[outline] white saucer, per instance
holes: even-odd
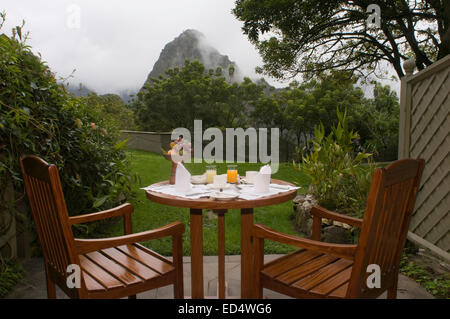
[[[210,199],[214,200],[223,201],[230,201],[235,199],[239,197],[239,195],[238,193],[230,192],[216,192],[211,195],[210,194]]]

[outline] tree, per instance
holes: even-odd
[[[151,82],[146,84],[143,89],[138,95],[134,105],[136,116],[136,120],[141,129],[155,131],[170,131],[178,127],[184,127],[192,131],[195,119],[202,119],[204,128],[211,127],[223,128],[232,127],[246,127],[247,117],[252,101],[258,99],[263,93],[263,86],[255,85],[248,77],[241,84],[235,83],[231,84],[227,83],[220,68],[206,72],[202,63],[198,61],[191,62],[187,60],[185,64],[181,69],[177,67],[166,71],[166,77],[161,76],[157,79],[151,79]]]
[[[294,81],[286,88],[273,93],[267,97],[260,98],[255,105],[255,109],[252,116],[258,125],[279,127],[280,131],[280,137],[285,146],[285,151],[289,153],[289,149],[297,146],[300,150],[304,147],[314,131],[314,127],[322,123],[327,133],[331,131],[332,126],[337,123],[336,109],[347,110],[347,121],[352,128],[358,130],[364,130],[361,124],[361,109],[365,103],[364,95],[361,89],[355,86],[357,79],[346,72],[336,71],[329,74],[319,74],[317,78],[300,84]]]
[[[30,154],[38,156],[58,167],[66,202],[71,215],[76,215],[97,209],[107,209],[118,205],[131,195],[131,177],[128,170],[128,164],[119,132],[94,109],[88,106],[83,98],[78,98],[67,92],[63,85],[59,85],[49,66],[42,61],[40,56],[35,56],[22,33],[22,27],[18,26],[10,37],[0,32],[0,198],[3,198],[7,184],[11,182],[17,194],[23,193],[23,181],[19,161],[20,156]],[[15,211],[13,203],[0,200],[0,212]],[[5,14],[0,14],[0,31],[5,18]]]
[[[321,72],[331,69],[340,69],[357,72],[364,70],[374,73],[382,60],[391,63],[400,78],[405,74],[400,63],[411,55],[415,57],[417,68],[421,70],[450,53],[450,1],[446,0],[308,0],[237,0],[233,12],[236,17],[244,22],[243,31],[258,49],[263,59],[264,65],[261,71],[278,78]],[[373,20],[373,5],[377,5],[380,9],[381,20],[379,26]]]
[[[88,106],[96,110],[103,119],[120,129],[126,129],[131,130],[135,128],[134,117],[133,111],[129,108],[127,104],[123,101],[119,95],[113,94],[98,95],[95,93],[90,93],[87,97],[83,98]]]
[[[389,161],[396,160],[398,155],[398,132],[400,111],[398,98],[395,92],[391,90],[389,86],[384,86],[376,82],[373,93],[374,99],[368,100],[363,112],[361,124],[365,127],[366,134],[361,141],[367,146],[373,146],[375,149],[375,158],[379,161]]]

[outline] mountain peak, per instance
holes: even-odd
[[[198,39],[201,38],[205,38],[204,34],[197,30],[193,29],[186,29],[186,30],[182,32],[178,37],[187,36]]]
[[[238,69],[235,63],[229,60],[228,56],[220,54],[218,50],[209,44],[203,33],[194,29],[187,29],[172,41],[166,44],[148,77],[146,82],[149,82],[151,78],[156,78],[160,75],[164,76],[166,69],[177,67],[182,67],[187,59],[191,61],[198,60],[204,64],[206,70],[221,67],[225,78],[230,82],[241,80]],[[235,68],[235,73],[232,79],[230,77],[227,71],[232,64]]]

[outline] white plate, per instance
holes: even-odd
[[[210,197],[210,199],[221,201],[230,201],[235,199],[239,197],[239,195],[238,193],[230,192],[214,192]]]
[[[191,183],[194,184],[206,184],[206,175],[195,175],[191,176]]]
[[[227,189],[231,188],[231,184],[227,184],[223,186],[217,186],[213,184],[207,184],[207,187],[213,189]]]
[[[286,190],[290,190],[291,188],[292,187],[288,185],[276,184],[270,184],[270,187],[277,189]]]

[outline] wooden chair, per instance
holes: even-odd
[[[105,211],[73,217],[69,217],[64,198],[57,167],[49,164],[36,156],[27,156],[20,159],[24,181],[44,258],[47,281],[47,288],[48,298],[56,298],[56,283],[70,298],[120,298],[128,296],[135,299],[137,293],[156,288],[173,284],[175,298],[183,298],[183,280],[182,235],[184,231],[184,225],[179,222],[174,222],[166,226],[153,230],[132,234],[131,216],[133,209],[132,204],[124,204],[118,207]],[[102,239],[79,239],[73,237],[71,225],[95,221],[123,215],[125,236]],[[173,262],[139,244],[139,242],[172,236],[173,250]],[[80,287],[70,288],[67,283],[69,276],[73,276],[77,266],[67,267],[70,265],[77,265],[80,275]]]
[[[313,221],[312,239],[306,239],[280,233],[265,226],[256,224],[253,227],[255,262],[255,288],[254,295],[257,299],[262,297],[263,288],[267,288],[295,298],[375,298],[387,290],[387,298],[396,298],[399,267],[399,263],[406,238],[408,227],[424,165],[424,160],[405,159],[397,161],[384,168],[377,168],[374,172],[363,220],[334,213],[317,206],[312,209]],[[360,237],[357,245],[349,245],[320,242],[322,217],[361,227]],[[302,248],[264,265],[264,238]],[[374,264],[380,266],[380,288],[373,287],[372,274],[377,274],[372,268]]]

